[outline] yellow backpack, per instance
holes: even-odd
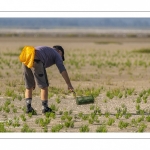
[[[22,51],[19,57],[20,62],[24,63],[28,68],[32,68],[33,67],[33,63],[35,55],[35,48],[31,46],[25,46],[22,50]]]

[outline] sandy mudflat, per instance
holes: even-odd
[[[64,128],[59,131],[62,132],[80,132],[81,125],[88,125],[89,129],[89,132],[96,132],[98,127],[104,125],[108,132],[140,132],[140,128],[145,127],[143,132],[150,132],[150,124],[145,117],[149,117],[150,103],[150,97],[148,91],[150,87],[150,62],[149,58],[150,40],[149,38],[98,38],[91,37],[83,38],[71,38],[67,37],[63,38],[39,37],[0,37],[0,58],[1,56],[0,65],[1,69],[0,74],[0,107],[1,105],[0,121],[5,123],[11,119],[15,123],[15,118],[19,118],[19,126],[15,127],[12,125],[8,126],[5,124],[6,131],[16,132],[20,132],[24,124],[28,124],[30,128],[34,129],[38,132],[44,132],[44,129],[40,125],[35,123],[37,118],[46,118],[41,113],[41,109],[40,92],[37,86],[34,92],[33,101],[33,106],[37,112],[37,115],[30,117],[26,114],[26,122],[22,121],[20,117],[24,112],[22,109],[25,104],[24,99],[19,100],[16,98],[12,101],[12,96],[10,96],[11,104],[9,105],[10,111],[8,114],[3,108],[5,103],[8,99],[8,89],[14,90],[19,95],[24,96],[24,84],[22,78],[21,64],[17,63],[18,59],[19,49],[26,45],[34,45],[32,46],[43,45],[52,46],[58,44],[62,45],[65,50],[65,55],[66,61],[64,62],[75,90],[82,89],[96,89],[101,88],[101,91],[95,99],[95,103],[86,105],[77,105],[75,99],[72,94],[63,95],[63,93],[57,94],[50,98],[49,99],[49,106],[55,104],[58,109],[56,112],[56,118],[51,120],[47,126],[48,132],[51,132],[52,127],[60,124],[64,124],[65,121],[61,120],[62,114],[59,112],[71,111],[72,120],[74,121],[74,127]],[[56,66],[47,69],[48,76],[50,84],[50,87],[61,88],[67,91],[67,87]],[[99,122],[95,121],[92,125],[86,120],[79,118],[78,116],[81,111],[84,114],[90,114],[94,111],[90,109],[91,105],[99,107],[101,111],[101,115],[97,115]],[[131,114],[131,117],[125,119],[125,115],[119,118],[115,118],[117,113],[116,109],[119,108],[123,109],[124,105],[127,109],[127,112]],[[108,91],[112,92],[119,89],[123,95],[120,99],[117,95],[110,99],[107,95]],[[127,122],[128,126],[125,128],[119,128],[119,121]],[[136,105],[140,105],[141,110],[145,110],[146,114],[138,114]],[[134,50],[148,49],[148,53],[133,53]],[[125,97],[125,91],[128,89],[134,89],[134,91],[131,95],[127,94]],[[144,90],[146,91],[141,97],[141,102],[137,103],[137,99]],[[116,121],[112,125],[108,125],[108,121],[112,118]],[[57,103],[56,99],[59,95],[61,102]],[[65,32],[63,31],[53,30],[53,32]],[[143,101],[145,96],[147,97],[147,102]],[[137,124],[133,124],[133,120],[137,120]],[[17,109],[16,113],[13,112],[13,108]],[[99,67],[95,65],[95,63],[99,63]],[[70,30],[66,30],[66,32],[70,32]],[[141,117],[145,118],[142,121]],[[21,30],[16,32],[22,32]],[[76,32],[73,29],[72,32]]]

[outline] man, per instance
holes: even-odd
[[[27,108],[26,113],[34,112],[34,110],[31,105],[32,99],[32,92],[35,88],[35,79],[38,86],[41,90],[41,95],[40,93],[42,105],[42,113],[51,112],[52,112],[52,109],[48,107],[48,88],[49,84],[48,82],[46,70],[45,68],[47,68],[55,64],[57,64],[56,65],[58,69],[65,81],[68,87],[68,91],[69,89],[72,93],[74,91],[73,87],[70,81],[68,74],[64,65],[63,62],[65,60],[64,55],[64,50],[61,46],[57,45],[55,46],[53,46],[53,48],[46,46],[40,46],[34,47],[35,51],[35,55],[34,59],[33,66],[32,68],[28,68],[27,66],[23,64],[23,68],[25,84],[26,89],[25,92],[25,96],[26,104]]]

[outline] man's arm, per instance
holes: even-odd
[[[65,81],[68,86],[68,91],[69,89],[72,93],[74,90],[74,89],[70,81],[67,71],[66,70],[61,73]]]

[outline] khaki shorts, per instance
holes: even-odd
[[[39,88],[44,88],[49,86],[48,80],[47,77],[46,69],[44,67],[43,63],[39,60],[35,59],[34,62],[33,67],[31,69],[26,66],[23,64],[22,63],[23,73],[25,83],[25,87],[28,89],[33,88],[35,88],[35,84],[36,82]]]

